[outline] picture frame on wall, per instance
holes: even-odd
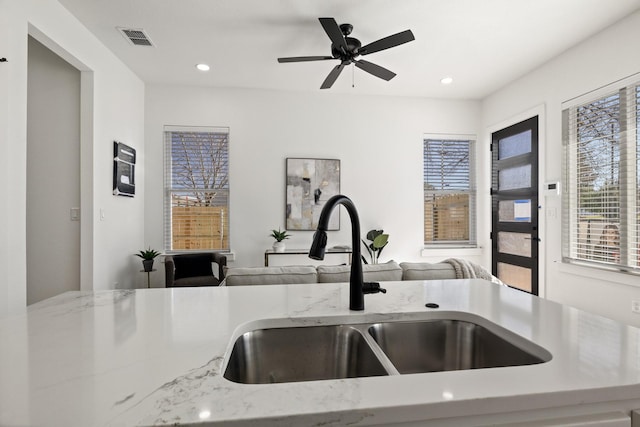
[[[286,158],[286,230],[316,230],[321,211],[329,198],[340,193],[340,159],[295,158]],[[339,210],[331,215],[328,230],[340,230]]]
[[[135,193],[135,175],[136,153],[135,149],[121,142],[114,141],[113,179],[113,194],[119,196],[134,197]]]

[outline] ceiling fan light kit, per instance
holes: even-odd
[[[320,23],[331,41],[331,48],[332,56],[311,56],[278,58],[278,63],[301,62],[331,60],[339,60],[340,64],[336,65],[330,72],[322,84],[321,89],[329,89],[337,79],[345,66],[352,63],[360,69],[386,81],[390,80],[397,75],[389,70],[374,63],[356,58],[387,49],[415,40],[413,33],[408,30],[383,38],[363,46],[359,40],[349,36],[354,28],[351,24],[338,25],[334,18],[319,18]]]

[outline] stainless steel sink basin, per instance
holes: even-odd
[[[481,325],[467,321],[446,319],[414,322],[392,322],[378,323],[369,327],[368,331],[392,363],[401,374],[419,373],[484,368],[529,365],[542,363],[551,359],[551,355],[543,349],[536,346],[520,337],[514,336],[508,340]],[[522,348],[526,345],[530,347],[528,351]],[[509,331],[502,330],[507,336]],[[496,329],[502,329],[495,325]]]
[[[387,371],[366,342],[364,336],[355,328],[343,325],[298,327],[260,329],[245,333],[238,338],[233,347],[224,375],[229,380],[240,383],[253,384],[278,383],[387,375]]]
[[[235,341],[227,360],[224,377],[231,381],[248,384],[262,384],[420,373],[539,364],[551,360],[551,354],[541,347],[526,339],[480,317],[469,315],[458,315],[459,319],[452,318],[404,321],[391,321],[345,325],[270,327],[260,328],[241,334]]]

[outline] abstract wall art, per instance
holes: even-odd
[[[331,197],[340,193],[340,160],[334,159],[286,158],[286,230],[316,230],[320,214],[327,200]],[[332,213],[329,224],[329,230],[339,230],[340,226],[339,211]]]

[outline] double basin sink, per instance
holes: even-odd
[[[552,359],[551,354],[543,348],[528,340],[481,317],[473,315],[457,316],[453,313],[448,318],[424,319],[406,321],[394,320],[366,323],[258,328],[242,334],[235,341],[226,362],[224,377],[233,382],[249,384],[263,384],[350,378],[529,365],[543,363]]]

